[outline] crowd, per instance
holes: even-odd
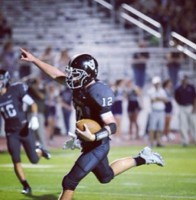
[[[3,12],[0,11],[0,41],[5,39],[6,38],[11,39],[12,37],[12,28],[5,16]]]
[[[38,105],[38,110],[40,125],[35,135],[38,142],[42,144],[44,148],[52,144],[53,140],[55,134],[67,135],[72,125],[70,119],[73,107],[71,101],[72,97],[72,93],[67,87],[56,84],[46,75],[41,72],[36,73],[32,73],[31,64],[24,62],[19,59],[17,53],[13,51],[13,46],[11,42],[6,42],[1,55],[1,68],[8,70],[13,80],[19,81],[22,80],[29,86],[29,93]],[[128,114],[129,127],[127,134],[132,139],[141,139],[140,130],[138,123],[138,117],[140,112],[143,108],[143,98],[146,93],[144,95],[144,89],[148,84],[146,81],[146,68],[149,57],[149,53],[145,52],[138,53],[133,54],[130,68],[133,72],[133,77],[128,80],[118,80],[114,83],[110,83],[113,89],[116,99],[112,109],[118,125],[117,133],[114,139],[120,141],[121,135],[121,124],[123,112],[122,105],[124,101],[128,102],[126,110],[126,114]],[[161,127],[161,131],[160,136],[164,136],[165,139],[171,139],[170,130],[170,122],[172,118],[172,103],[175,99],[174,97],[176,88],[180,82],[179,77],[179,72],[181,68],[183,57],[181,53],[170,53],[164,57],[167,62],[166,67],[168,71],[168,76],[167,80],[159,80],[162,90],[164,90],[165,95],[163,100],[165,109],[164,116],[165,114],[164,121],[161,122],[166,124]],[[55,66],[64,72],[64,67],[68,64],[69,54],[66,49],[61,50],[56,56],[51,46],[47,46],[40,56],[40,59]],[[150,121],[151,117],[157,115],[155,111],[152,115],[149,113],[148,121],[146,129],[152,145],[152,138],[154,134],[152,130],[148,131],[149,127],[153,126]],[[138,46],[142,48],[146,46],[145,41],[139,41]],[[158,145],[162,146],[161,141],[157,141]],[[148,88],[150,94],[153,90]],[[152,95],[147,94],[152,99]],[[151,99],[152,103],[155,100]]]
[[[126,134],[126,139],[133,140],[138,140],[145,139],[142,137],[148,137],[148,144],[151,146],[164,147],[163,143],[171,141],[175,138],[175,132],[181,136],[181,143],[184,147],[192,143],[196,143],[196,128],[195,124],[196,116],[196,94],[194,85],[190,81],[189,77],[185,74],[179,77],[179,83],[175,88],[173,85],[171,79],[161,80],[160,76],[154,76],[152,79],[151,85],[143,90],[132,81],[130,80],[117,80],[113,87],[113,89],[115,96],[115,101],[113,105],[113,112],[119,125],[119,129],[121,129],[121,131],[118,130],[118,134],[114,138],[117,142],[124,137],[121,127],[123,112],[123,104],[125,100],[127,102],[126,106],[125,111],[128,115],[129,123],[129,128]],[[145,135],[141,134],[138,117],[140,113],[143,109],[148,109],[148,114],[146,126],[144,133]],[[178,115],[178,122],[179,126],[176,124],[176,129],[172,129],[171,124],[174,115]],[[145,105],[147,108],[144,107],[144,101],[148,100],[149,104]],[[173,109],[177,106],[177,111]]]

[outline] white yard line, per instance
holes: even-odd
[[[145,199],[146,196],[149,199],[153,199],[155,198],[160,199],[164,198],[162,199],[184,199],[182,200],[187,199],[196,199],[196,196],[182,196],[178,195],[180,196],[174,195],[159,195],[141,194],[135,193],[137,194],[130,193],[132,194],[127,194],[123,193],[123,196],[130,197],[141,197]],[[106,197],[107,196],[118,196],[122,197],[122,193],[113,193],[115,192],[110,193],[106,192],[108,193],[103,193],[101,192],[101,196],[102,195]],[[96,194],[96,195],[100,194],[100,193],[96,192],[83,192],[81,191],[77,193],[79,193],[88,194],[92,196],[94,195],[92,194]]]
[[[195,173],[194,172],[192,173],[180,173],[179,171],[179,173],[157,172],[141,172],[133,171],[129,174],[132,176],[140,174],[138,175],[146,175],[167,176],[165,175],[170,176],[180,176],[182,177],[187,176],[196,177]],[[30,168],[34,169],[35,168],[42,169],[51,168],[55,168],[55,172],[60,172],[65,169],[65,165],[64,164],[60,165],[48,164],[37,164],[35,165],[27,163],[23,163],[22,165],[26,168]],[[13,164],[0,164],[0,167],[3,168],[13,168]],[[37,172],[39,172],[38,170]]]

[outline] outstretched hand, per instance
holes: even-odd
[[[31,62],[35,61],[36,57],[35,57],[30,53],[26,50],[22,48],[20,48],[21,54],[21,60]]]

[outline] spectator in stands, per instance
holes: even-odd
[[[171,11],[169,5],[169,4],[168,2],[166,6],[160,6],[158,9],[158,13],[156,13],[158,20],[160,23],[162,27],[162,31],[163,43],[163,47],[169,47],[169,43],[171,30],[171,22],[170,24],[171,16]]]
[[[146,67],[147,61],[149,57],[149,53],[142,49],[146,47],[146,43],[143,41],[139,41],[139,51],[133,55],[132,62],[132,67],[134,75],[135,82],[135,86],[136,85],[142,89],[145,83],[146,75]]]
[[[50,45],[45,48],[43,53],[41,54],[40,59],[41,60],[44,62],[46,62],[52,65],[54,65],[55,59],[55,55],[54,55],[52,47]],[[46,75],[41,72],[42,78],[43,80],[47,82],[51,81],[51,79]]]
[[[119,138],[121,130],[121,123],[123,111],[123,101],[125,92],[124,87],[124,80],[120,79],[118,79],[117,81],[116,79],[114,86],[112,87],[114,94],[114,102],[112,106],[112,111],[116,121],[117,125],[117,130],[115,134],[115,139],[119,140]]]
[[[170,53],[166,55],[167,65],[166,64],[167,68],[169,77],[171,79],[174,89],[177,86],[178,78],[179,71],[181,67],[181,62],[182,64],[183,58],[182,53],[178,52],[170,52]]]
[[[128,101],[128,105],[127,110],[128,108],[129,124],[130,124],[129,133],[131,137],[131,139],[138,139],[140,138],[139,134],[138,117],[139,112],[141,109],[140,103],[141,91],[139,87],[133,84],[131,80],[128,80],[126,84],[126,93]]]
[[[15,51],[14,51],[13,47],[13,43],[9,41],[5,43],[3,47],[2,51],[0,55],[0,62],[2,67],[0,68],[7,70],[13,78],[14,80],[16,77],[18,72],[17,68],[17,64],[18,58]]]
[[[66,134],[67,136],[69,131],[70,133],[70,119],[72,111],[72,92],[66,85],[65,87],[64,85],[63,90],[60,91],[60,97],[59,95],[60,104],[62,108],[63,117],[64,125],[66,130]]]
[[[6,18],[2,12],[0,10],[0,40],[7,38],[11,39],[12,37],[12,29]]]
[[[41,55],[40,59],[44,62],[46,61],[51,64],[55,63],[54,62],[54,57],[55,59],[53,52],[52,51],[52,47],[51,46],[47,46],[44,51]]]
[[[56,66],[60,69],[64,69],[64,68],[68,63],[70,59],[68,52],[66,49],[63,49],[63,51],[62,49],[60,53],[55,60]]]
[[[43,83],[40,77],[36,77],[28,81],[29,89],[29,93],[32,97],[36,103],[38,107],[37,118],[38,116],[39,123],[39,127],[35,132],[36,141],[40,144],[41,144],[44,149],[47,149],[46,138],[45,121],[45,96],[46,94]]]
[[[149,117],[149,141],[151,146],[157,145],[155,146],[159,147],[162,147],[161,140],[162,132],[163,134],[165,115],[165,102],[167,102],[167,98],[165,90],[162,87],[161,83],[161,79],[159,76],[155,76],[152,78],[152,82],[153,86],[149,91],[148,94],[150,98],[151,104],[151,109]],[[156,143],[156,144],[154,143],[155,141]]]
[[[45,103],[46,107],[45,106],[46,127],[47,132],[49,140],[49,144],[52,144],[56,126],[56,120],[57,112],[56,108],[57,100],[58,93],[59,95],[58,89],[54,83],[51,82],[46,85],[46,99]]]
[[[170,138],[172,139],[171,135],[170,134],[170,124],[172,115],[173,107],[172,101],[173,99],[173,94],[172,81],[169,79],[168,79],[163,82],[163,89],[165,90],[167,97],[167,101],[165,103],[165,121],[163,135],[165,139],[166,137],[166,140],[170,140]]]
[[[190,84],[189,82],[189,78],[187,75],[183,75],[181,82],[181,84],[176,88],[175,93],[175,99],[179,106],[179,110],[180,130],[182,138],[182,144],[183,146],[187,146],[190,143],[189,130],[192,134],[192,138],[196,145],[196,91],[194,85]]]

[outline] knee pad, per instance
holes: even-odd
[[[105,178],[101,180],[100,179],[100,183],[105,184],[110,182],[113,178],[113,176],[111,176],[106,178]]]
[[[74,191],[76,188],[78,184],[78,182],[74,181],[67,176],[69,175],[64,176],[64,177],[62,181],[62,186],[63,190],[70,190]]]
[[[62,186],[64,190],[68,190],[67,189],[71,190],[75,190],[75,189],[80,181],[81,181],[82,178],[86,176],[87,172],[78,165],[77,162],[76,163],[72,168],[70,172],[65,176],[64,177],[62,181]]]
[[[35,159],[31,159],[31,163],[33,164],[37,164],[39,160],[39,158],[33,158]]]
[[[33,164],[37,164],[38,163],[40,158],[39,157],[36,153],[31,154],[33,153],[29,154],[27,152],[27,155],[29,159],[29,161]]]
[[[109,174],[108,172],[108,176],[101,178],[99,178],[97,177],[100,183],[104,184],[108,183],[114,178],[114,174],[112,170],[111,169]]]

